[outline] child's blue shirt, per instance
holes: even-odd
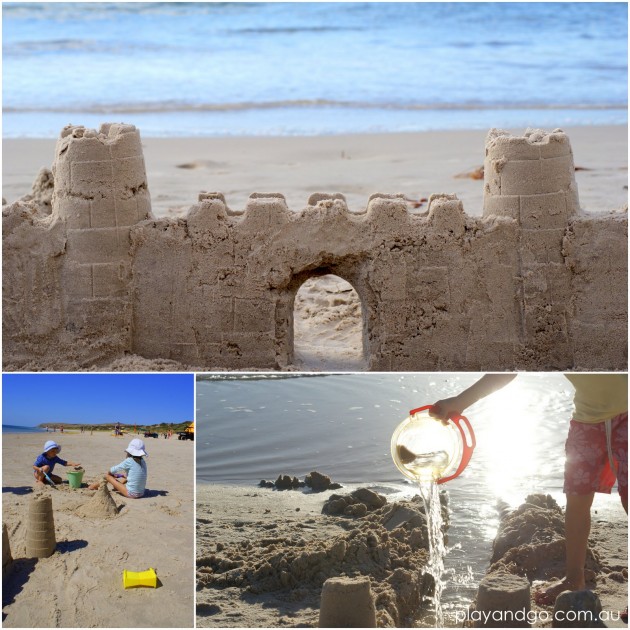
[[[52,472],[56,463],[65,466],[67,465],[67,461],[60,458],[56,456],[50,459],[46,456],[44,452],[37,457],[34,466],[41,467],[47,464],[50,468],[49,472]]]

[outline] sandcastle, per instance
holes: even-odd
[[[363,576],[357,578],[342,577],[330,578],[325,582],[322,589],[320,613],[318,626],[324,628],[346,628],[350,627],[365,628],[376,628],[376,613],[373,598],[370,587],[370,578]]]
[[[347,280],[358,292],[362,308],[364,356],[370,370],[515,370],[626,369],[627,363],[627,215],[621,212],[587,216],[580,213],[570,140],[562,131],[528,131],[521,138],[491,129],[486,145],[483,217],[469,217],[455,195],[432,195],[426,215],[410,214],[403,195],[372,194],[364,212],[350,213],[341,194],[315,193],[302,211],[291,211],[280,193],[252,193],[244,211],[231,210],[221,193],[202,193],[185,218],[153,219],[139,133],[132,125],[106,124],[97,131],[67,126],[58,140],[53,168],[54,182],[50,215],[33,202],[19,201],[3,209],[3,358],[5,369],[76,369],[105,365],[126,355],[172,360],[201,369],[282,369],[293,364],[293,313],[296,292],[306,279],[330,273]]]
[[[111,495],[107,486],[107,482],[104,477],[100,483],[99,487],[91,498],[85,503],[77,508],[77,514],[82,517],[102,519],[103,518],[111,518],[118,515],[118,509],[114,500]]]
[[[2,528],[2,569],[3,577],[7,573],[13,561],[11,552],[9,539],[7,527],[5,523],[3,523]]]
[[[31,558],[46,558],[53,554],[56,548],[56,540],[54,520],[54,516],[51,497],[43,494],[35,494],[29,504],[28,523],[26,541],[26,557]]]

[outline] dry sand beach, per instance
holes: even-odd
[[[481,216],[484,180],[467,177],[483,165],[486,130],[342,135],[308,137],[160,138],[142,137],[153,214],[157,216],[181,216],[196,201],[198,192],[202,190],[224,192],[228,206],[234,210],[242,210],[250,193],[275,191],[284,194],[291,210],[301,210],[313,192],[339,192],[345,195],[350,211],[364,210],[371,193],[404,193],[410,199],[410,209],[422,212],[427,209],[425,200],[433,193],[456,193],[463,202],[466,214]],[[582,208],[590,213],[618,209],[627,203],[627,126],[603,126],[564,128],[571,140],[577,170],[576,175]],[[10,203],[31,192],[31,186],[40,168],[50,168],[54,155],[55,139],[3,139],[3,197]],[[513,133],[521,134],[524,129],[514,129]]]
[[[354,516],[333,516],[322,514],[322,507],[333,492],[308,493],[298,490],[277,491],[265,488],[213,484],[198,486],[197,495],[197,627],[317,627],[322,583],[327,579],[340,575],[369,575],[379,627],[423,627],[417,616],[422,595],[429,586],[423,575],[426,561],[426,538],[419,515],[421,502],[386,493],[387,503],[381,507],[371,506]],[[556,550],[563,547],[561,514],[540,495],[538,502],[505,514],[491,561],[503,561],[503,570],[525,576],[532,581],[557,577],[561,561]],[[604,610],[615,615],[627,605],[627,520],[620,507],[606,514],[594,513],[589,559],[593,587],[601,599]],[[539,608],[532,600],[532,607],[543,621],[553,608]],[[452,613],[445,616],[445,627],[462,627]],[[343,496],[357,489],[353,486],[333,491]],[[625,627],[620,621],[609,621],[609,627]],[[376,491],[388,493],[388,488],[378,487]],[[542,621],[534,625],[539,627],[551,625]]]
[[[145,439],[148,468],[147,496],[135,501],[111,492],[119,514],[104,516],[94,492],[87,490],[86,483],[99,478],[101,474],[124,459],[124,450],[132,436],[115,437],[109,433],[3,434],[3,521],[7,526],[13,562],[3,578],[3,627],[193,627],[194,471],[194,443],[174,439]],[[33,496],[32,464],[47,439],[54,439],[62,445],[62,457],[81,463],[85,470],[82,489],[71,489],[67,483],[56,489],[47,487],[40,491],[52,498],[57,547],[50,557],[37,560],[25,558],[30,502]],[[158,588],[123,589],[122,570],[143,571],[151,567],[158,573]],[[54,472],[65,480],[67,468],[57,465]]]

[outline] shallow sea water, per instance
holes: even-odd
[[[3,136],[55,136],[66,123],[95,126],[106,120],[122,120],[139,126],[145,136],[305,135],[505,127],[550,127],[598,124],[627,124],[627,6],[623,3],[403,3],[393,2],[303,3],[259,2],[237,3],[53,3],[3,3]]]

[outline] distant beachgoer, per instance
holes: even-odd
[[[33,466],[35,481],[37,485],[44,485],[46,478],[46,473],[54,483],[57,484],[62,483],[62,479],[58,476],[51,473],[57,463],[63,466],[79,466],[80,463],[69,462],[58,457],[61,448],[55,441],[46,441],[43,453],[38,456]]]
[[[624,510],[628,513],[628,383],[626,374],[572,374],[564,374],[575,388],[573,416],[565,446],[566,458],[564,476],[564,492],[566,496],[565,525],[566,553],[566,565],[564,578],[535,593],[535,601],[539,604],[553,604],[560,593],[566,590],[581,590],[585,588],[585,576],[584,571],[591,523],[590,512],[595,492],[610,493],[616,477],[620,497]],[[436,402],[429,414],[444,421],[511,382],[517,374],[488,374],[456,396]]]
[[[126,497],[135,499],[140,498],[144,495],[145,491],[147,476],[147,465],[143,458],[147,455],[143,441],[138,438],[131,440],[125,452],[127,456],[120,464],[113,466],[105,476],[107,481],[112,485],[117,492]],[[87,487],[91,490],[95,490],[100,487],[100,483],[96,482]]]

